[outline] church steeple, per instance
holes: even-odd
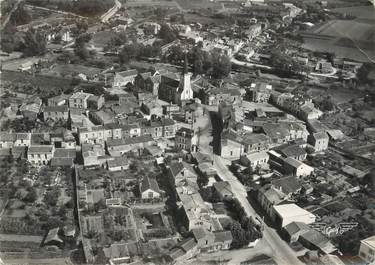
[[[179,87],[177,89],[177,97],[176,101],[180,103],[179,104],[183,101],[189,100],[193,99],[193,91],[191,87],[191,75],[188,70],[188,65],[187,52],[185,52],[185,57],[183,70],[180,79]]]
[[[183,71],[183,75],[188,74],[188,61],[187,52],[185,52],[184,65]]]

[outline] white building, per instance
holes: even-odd
[[[55,149],[53,145],[35,145],[29,147],[27,156],[30,163],[36,165],[47,165],[48,163],[53,157]]]
[[[374,264],[375,262],[375,235],[365,239],[361,240],[361,242],[359,250],[359,254],[360,258],[371,264]]]
[[[145,177],[147,176],[145,176],[140,184],[140,188],[141,196],[142,199],[158,199],[161,197],[161,193],[162,193],[157,182],[155,178]]]
[[[298,177],[307,176],[311,175],[311,174],[314,170],[314,168],[306,164],[291,157],[287,157],[289,158],[284,159],[284,168],[286,172],[294,175]]]
[[[282,205],[277,205],[273,206],[274,210],[274,220],[279,226],[284,227],[289,224],[293,222],[301,222],[306,224],[310,224],[315,222],[316,218],[316,216],[308,211],[300,207],[295,204],[280,204]]]

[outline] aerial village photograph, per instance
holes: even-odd
[[[375,265],[375,0],[0,0],[0,265],[326,265]]]

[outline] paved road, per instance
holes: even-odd
[[[264,224],[263,237],[264,241],[271,250],[272,256],[276,262],[280,265],[303,264],[297,257],[296,253],[289,247],[287,243],[280,238],[276,230]],[[261,218],[255,211],[250,204],[247,198],[246,188],[243,186],[227,167],[230,162],[220,157],[221,156],[214,155],[214,164],[216,167],[218,174],[224,181],[228,181],[231,185],[234,194],[244,208],[247,216],[252,216],[256,217]]]

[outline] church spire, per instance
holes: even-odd
[[[188,72],[188,61],[187,52],[185,52],[184,64],[183,73],[183,74],[187,74]]]

